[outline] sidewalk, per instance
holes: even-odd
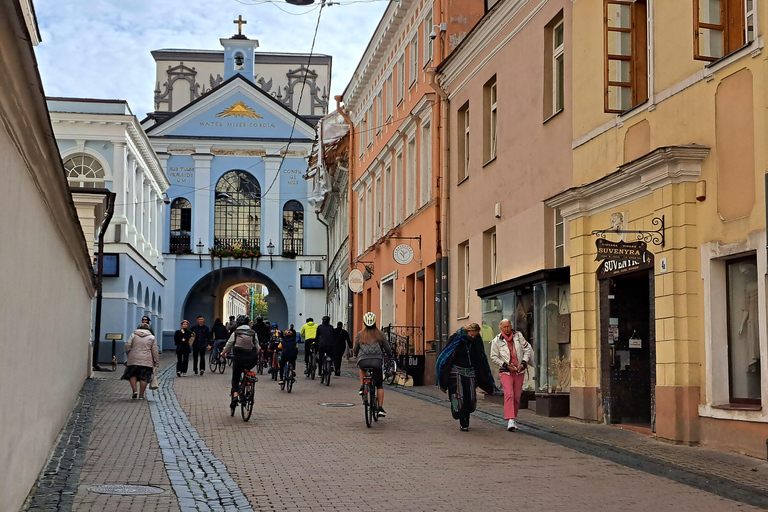
[[[603,424],[588,423],[569,418],[553,418],[536,415],[532,410],[521,410],[518,419],[520,432],[571,448],[624,465],[662,476],[715,493],[768,508],[768,461],[737,454],[720,452],[706,448],[678,445],[658,440],[651,436]],[[476,416],[494,422],[505,428],[502,399],[479,394]],[[447,395],[434,386],[396,387],[397,391],[450,408]]]

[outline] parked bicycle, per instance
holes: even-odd
[[[295,369],[292,363],[290,361],[286,363],[282,379],[282,384],[280,384],[281,390],[287,390],[288,393],[291,393],[293,385],[296,379]]]
[[[364,408],[366,426],[370,428],[373,422],[378,421],[379,411],[377,393],[377,388],[373,378],[373,370],[370,368],[366,368],[363,380],[363,386],[362,397]]]
[[[391,386],[395,381],[396,376],[397,372],[397,362],[395,356],[385,356],[383,363],[382,372],[384,377],[384,381]]]
[[[238,399],[241,409],[241,413],[242,417],[245,422],[249,421],[252,413],[254,402],[254,384],[259,381],[255,373],[251,370],[244,369],[238,393]],[[234,416],[237,406],[234,402],[231,406],[231,416]]]

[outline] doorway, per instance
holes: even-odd
[[[605,422],[609,424],[621,424],[648,427],[655,432],[655,349],[654,276],[652,270],[643,270],[632,273],[605,278],[600,281],[601,303],[601,385],[603,392],[603,413]]]

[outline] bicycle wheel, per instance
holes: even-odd
[[[310,361],[310,377],[313,381],[314,380],[316,375],[317,365],[317,364],[315,359],[313,355]]]
[[[295,381],[295,374],[292,363],[288,363],[286,366],[286,381],[287,393],[291,393],[294,381]]]
[[[376,423],[379,418],[378,400],[377,395],[377,389],[376,385],[372,383],[371,385],[372,391],[372,398],[371,398],[373,413],[373,419]]]
[[[218,370],[220,374],[223,374],[226,368],[227,362],[226,360],[222,360],[220,356],[219,361],[219,363]]]
[[[265,365],[265,361],[264,358],[263,353],[260,353],[259,356],[257,366],[257,373],[259,374],[263,374],[264,369]]]
[[[272,369],[272,380],[278,381],[279,371],[279,365],[275,364]]]
[[[364,384],[363,398],[365,418],[366,425],[369,429],[372,425],[373,413],[372,404],[370,392],[370,384]]]
[[[245,386],[243,388],[243,393],[241,401],[241,414],[244,421],[249,421],[253,409],[254,397],[254,387],[252,382],[246,380]]]
[[[392,358],[388,362],[385,369],[385,382],[391,386],[395,381],[397,370],[397,364],[396,360]]]
[[[332,363],[327,357],[325,362],[324,369],[324,375],[326,380],[325,382],[326,386],[329,386],[330,384],[332,372]]]

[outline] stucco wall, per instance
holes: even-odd
[[[16,148],[5,131],[0,129],[0,152],[3,156],[2,171],[6,193],[0,204],[0,229],[3,239],[0,249],[0,313],[5,321],[0,339],[4,356],[0,362],[0,483],[0,510],[18,510],[38,475],[58,434],[75,402],[79,391],[89,371],[89,348],[91,305],[89,293],[48,207],[44,202]]]

